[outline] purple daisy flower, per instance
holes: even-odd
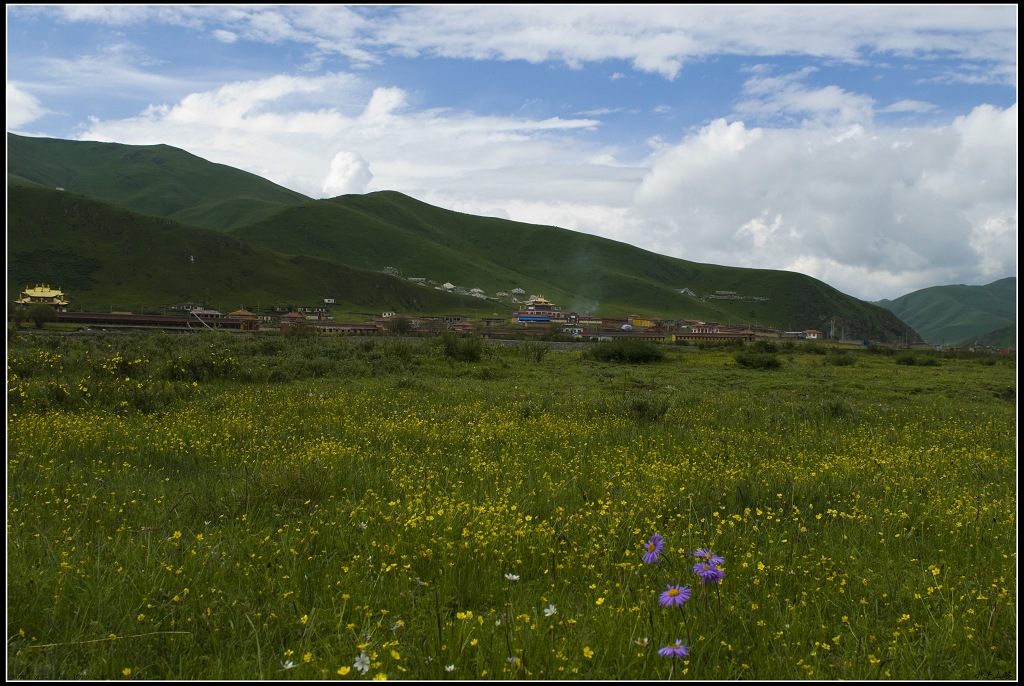
[[[667,590],[660,595],[659,601],[662,606],[679,606],[686,602],[691,596],[691,590],[689,586],[684,587],[678,586],[668,585]]]
[[[659,555],[664,548],[664,539],[659,533],[654,533],[648,542],[644,544],[645,551],[642,559],[645,564],[651,564],[657,561]]]
[[[704,560],[709,564],[719,566],[724,565],[724,558],[721,557],[706,549],[699,549],[689,553],[692,557],[696,557]]]
[[[659,649],[658,654],[664,657],[672,658],[683,657],[687,657],[689,654],[689,649],[685,646],[683,646],[681,640],[677,639],[675,642]]]
[[[724,577],[725,571],[716,564],[712,564],[709,562],[702,562],[694,565],[693,570],[701,579],[702,583],[719,583]]]

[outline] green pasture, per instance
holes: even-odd
[[[503,345],[471,338],[328,338],[314,335],[140,334],[93,336],[28,331],[8,334],[7,679],[683,679],[1016,679],[1016,374],[1014,357],[767,343],[719,348],[558,348],[542,341]],[[693,569],[697,548],[724,557],[722,583],[703,584]],[[667,608],[658,599],[671,586],[690,586],[689,601]],[[644,564],[645,544],[658,532],[667,545],[654,563]],[[658,653],[676,644],[688,647],[688,656]]]

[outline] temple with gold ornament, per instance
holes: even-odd
[[[515,315],[516,321],[525,326],[534,323],[575,323],[578,319],[578,315],[574,312],[568,314],[541,295],[530,300],[524,308],[518,310]]]
[[[16,304],[24,306],[39,305],[45,305],[53,307],[57,312],[66,312],[69,303],[64,293],[59,289],[52,289],[47,284],[37,285],[32,288],[27,287],[21,292],[21,296],[15,301]]]

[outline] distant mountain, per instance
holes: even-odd
[[[966,346],[978,343],[998,348],[1016,348],[1017,281],[1015,277],[1008,277],[983,286],[953,285],[931,287],[910,293],[895,299],[879,301],[875,304],[890,310],[920,334],[927,343],[960,346]]]
[[[516,306],[509,297],[496,295],[518,289],[545,297],[566,309],[608,317],[641,316],[745,324],[789,330],[816,329],[847,338],[914,342],[918,335],[889,310],[846,295],[820,281],[799,273],[704,264],[663,256],[622,243],[559,228],[463,214],[435,207],[393,191],[312,200],[248,173],[212,163],[167,145],[133,146],[8,136],[8,288],[14,290],[40,281],[64,288],[78,307],[134,310],[199,300],[230,310],[259,303],[310,305],[332,296],[338,313],[392,310],[431,315],[457,311],[509,314]],[[459,295],[411,282],[410,277],[427,284],[453,284]],[[478,288],[489,300],[467,295]]]

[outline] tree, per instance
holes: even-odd
[[[24,318],[35,323],[37,329],[43,328],[44,323],[58,320],[55,309],[50,306],[42,304],[35,304],[28,307],[23,314]]]
[[[407,317],[391,317],[387,323],[387,329],[390,333],[398,335],[409,333],[412,329],[412,322]]]

